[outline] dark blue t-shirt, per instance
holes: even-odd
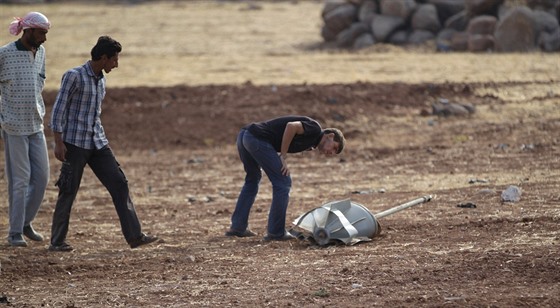
[[[310,117],[304,116],[290,115],[259,122],[252,123],[244,127],[246,129],[257,138],[267,141],[275,148],[277,152],[281,152],[282,139],[287,123],[299,121],[303,124],[304,133],[300,135],[296,134],[289,147],[288,153],[296,153],[301,152],[315,148],[319,143],[323,135],[322,129],[319,123]]]

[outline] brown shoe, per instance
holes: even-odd
[[[158,240],[158,238],[159,237],[142,234],[140,238],[137,239],[130,242],[129,244],[131,248],[132,249],[136,248],[140,246],[149,244]]]

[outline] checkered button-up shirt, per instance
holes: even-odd
[[[105,79],[104,75],[98,76],[95,75],[89,61],[83,65],[69,70],[63,75],[60,89],[55,101],[52,113],[50,127],[55,132],[62,133],[63,141],[78,147],[85,149],[100,149],[109,144],[100,120],[102,102],[105,95]]]

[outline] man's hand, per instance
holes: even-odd
[[[278,157],[280,157],[282,164],[282,166],[281,171],[284,176],[289,176],[290,174],[290,173],[285,157],[285,155],[281,155]]]
[[[63,162],[65,161],[65,157],[67,150],[65,145],[63,141],[62,140],[62,134],[60,133],[54,132],[55,145],[54,152],[55,156],[59,161]]]
[[[55,144],[54,152],[55,156],[59,161],[64,162],[65,160],[65,155],[67,150],[64,144],[63,143],[61,144]]]

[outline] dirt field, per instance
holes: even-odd
[[[47,45],[50,81],[44,95],[50,112],[62,71],[85,61],[93,40],[79,41],[69,50],[67,38],[72,34],[94,38],[101,32],[123,38],[123,46],[135,46],[121,56],[120,68],[108,75],[108,89],[102,119],[112,146],[128,178],[133,198],[145,231],[162,237],[156,244],[131,251],[122,236],[110,197],[88,169],[73,210],[68,241],[77,249],[70,253],[48,253],[47,243],[30,243],[29,248],[13,248],[0,243],[0,305],[19,307],[385,307],[560,307],[560,139],[560,83],[558,54],[437,54],[423,48],[405,49],[382,45],[360,53],[322,50],[318,33],[320,2],[261,3],[259,10],[249,10],[246,3],[205,1],[121,6],[44,5],[38,8],[59,24],[70,24],[69,10],[80,16],[80,31],[65,26],[50,30]],[[234,239],[224,237],[244,175],[233,144],[240,127],[248,122],[286,114],[306,114],[346,132],[348,147],[340,157],[325,158],[315,153],[292,155],[289,160],[293,182],[287,226],[300,214],[330,201],[349,198],[376,213],[424,195],[435,195],[433,201],[381,219],[382,233],[371,241],[351,246],[316,247],[305,242],[263,242],[272,188],[265,177],[250,219],[250,228],[260,234],[256,238]],[[57,193],[55,183],[60,167],[51,150],[51,182],[34,226],[48,237]],[[468,117],[439,117],[431,115],[431,104],[441,98],[476,105],[476,112]],[[157,26],[160,15],[181,23],[188,31],[162,26],[161,40],[147,40],[141,36],[154,35],[131,17],[140,14]],[[3,157],[0,161],[0,230],[7,231],[7,194]],[[522,188],[521,201],[502,203],[500,193],[512,184]],[[26,6],[0,6],[0,21],[18,12],[31,9]],[[180,53],[173,40],[195,42]],[[117,13],[105,23],[93,23],[104,13]],[[215,24],[211,40],[200,24]],[[314,12],[307,22],[300,17],[303,11]],[[457,207],[470,201],[476,208]],[[178,10],[188,16],[178,20]],[[12,40],[1,34],[2,43]],[[218,33],[232,37],[227,42]]]

